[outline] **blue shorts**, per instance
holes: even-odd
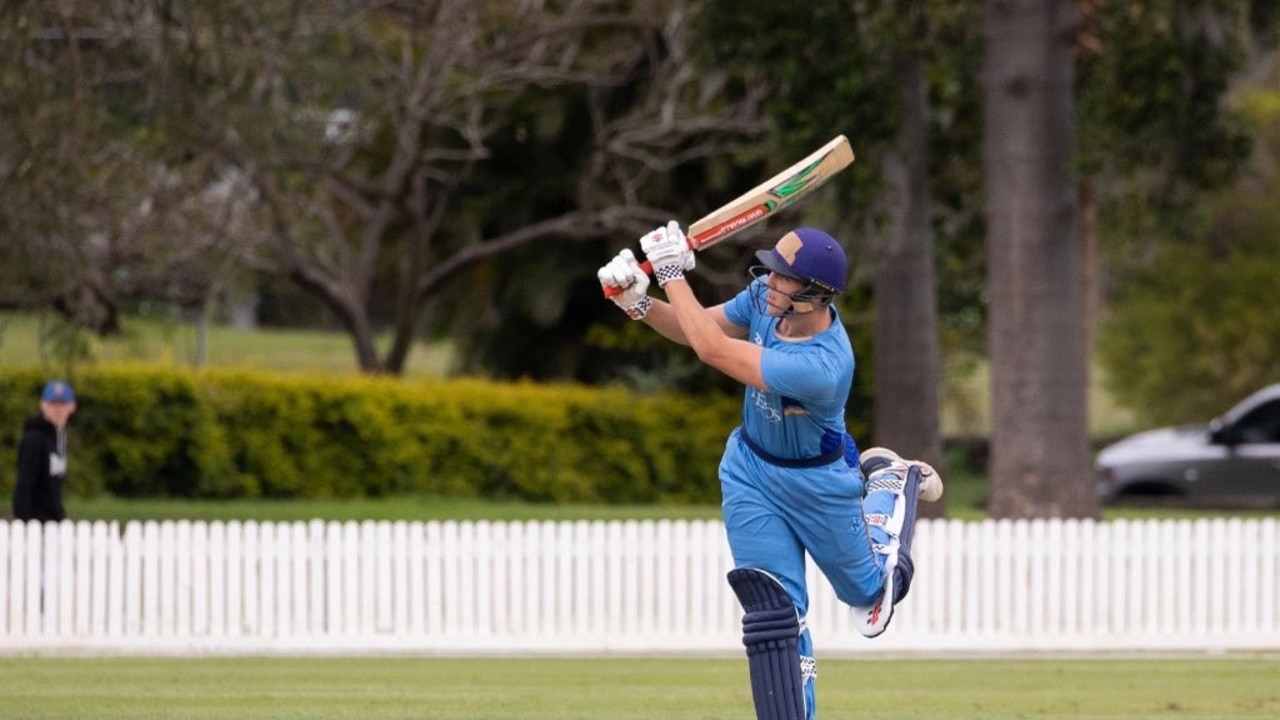
[[[862,510],[863,479],[859,469],[850,467],[843,458],[829,464],[813,468],[786,468],[769,464],[753,453],[739,437],[739,429],[730,434],[719,468],[723,514],[729,545],[736,567],[757,567],[779,578],[803,617],[808,611],[808,598],[805,580],[805,552],[811,556],[845,604],[864,606],[872,604],[884,590],[882,559],[874,553]]]

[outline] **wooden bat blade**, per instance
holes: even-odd
[[[686,234],[686,242],[695,251],[703,250],[769,217],[813,191],[854,161],[854,153],[845,135],[839,135],[808,156],[708,215],[690,225]],[[621,289],[606,286],[604,294],[607,298],[622,293]],[[640,268],[647,274],[652,272],[650,262],[643,261]]]
[[[846,137],[841,134],[807,157],[710,214],[692,223],[686,233],[690,246],[697,251],[717,243],[765,219],[813,191],[854,161],[854,154]]]

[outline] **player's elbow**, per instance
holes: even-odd
[[[693,349],[701,362],[711,367],[724,371],[734,358],[729,344],[712,340],[693,343]]]
[[[693,344],[692,346],[699,360],[703,363],[709,366],[718,368],[720,356],[714,349],[701,344]]]

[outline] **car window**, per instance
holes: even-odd
[[[1238,436],[1244,443],[1275,443],[1280,442],[1280,401],[1273,401],[1260,406],[1249,412],[1237,423],[1236,428]]]

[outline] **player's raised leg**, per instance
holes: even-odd
[[[903,459],[891,450],[876,447],[866,450],[860,456],[861,467],[866,479],[863,509],[874,551],[882,559],[885,582],[884,591],[874,603],[864,607],[854,606],[852,610],[855,627],[866,637],[875,637],[883,633],[892,617],[895,605],[907,595],[914,572],[911,556],[911,544],[916,520],[918,499],[934,502],[943,495],[942,480],[936,471],[926,463]]]
[[[767,572],[754,568],[738,568],[728,573],[728,581],[743,607],[743,642],[746,648],[757,720],[811,720],[816,716],[815,701],[816,664],[812,655],[811,639],[795,605],[780,582]]]

